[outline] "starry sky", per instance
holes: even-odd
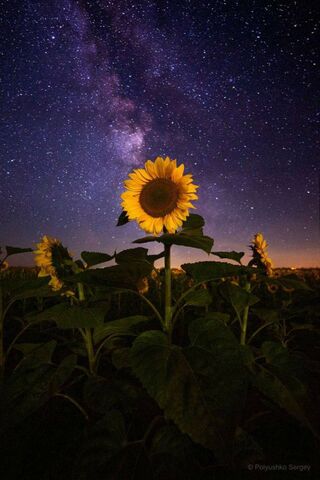
[[[1,43],[0,180],[0,245],[33,246],[44,233],[60,239],[77,256],[81,250],[112,251],[130,248],[130,242],[143,235],[134,222],[122,227],[115,226],[121,210],[120,199],[124,180],[133,168],[142,167],[146,160],[167,155],[182,163],[200,187],[196,212],[206,218],[206,233],[214,237],[216,250],[246,250],[255,232],[262,231],[269,242],[269,253],[276,266],[320,266],[319,235],[319,28],[319,7],[316,1],[274,1],[127,0],[0,0]],[[183,247],[174,251],[174,263],[208,259],[206,254]],[[32,264],[32,256],[16,257],[17,263]]]

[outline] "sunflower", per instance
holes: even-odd
[[[143,277],[139,279],[137,283],[137,287],[139,294],[143,295],[147,293],[149,289],[149,284],[148,279],[147,277]]]
[[[277,292],[279,288],[279,286],[275,284],[270,284],[266,286],[268,287],[267,288],[269,292],[273,294]]]
[[[268,245],[265,239],[264,238],[262,233],[257,233],[254,237],[253,242],[254,248],[255,246],[256,250],[262,253],[266,248],[267,250]]]
[[[49,284],[53,291],[58,291],[63,287],[63,283],[59,277],[59,273],[64,270],[64,263],[69,263],[73,260],[68,251],[59,240],[50,237],[45,235],[40,243],[37,245],[38,249],[34,251],[35,257],[35,262],[38,267],[40,267],[39,277],[50,276],[51,278]]]
[[[191,174],[184,175],[184,165],[177,166],[176,161],[169,158],[157,157],[155,161],[148,160],[145,164],[145,168],[135,169],[124,183],[126,190],[121,196],[123,200],[121,204],[129,219],[130,220],[136,220],[141,228],[145,231],[156,235],[160,234],[164,228],[170,233],[174,233],[179,228],[189,215],[189,209],[194,207],[190,201],[199,199],[196,193],[198,186],[193,184],[193,179]]]
[[[9,265],[7,261],[4,261],[0,263],[0,272],[3,272],[9,268]]]
[[[273,272],[273,265],[271,260],[268,255],[267,249],[268,245],[264,238],[262,233],[257,233],[254,237],[252,241],[252,245],[251,247],[253,251],[253,260],[250,264],[255,264],[259,267],[263,267],[267,275],[271,276]]]

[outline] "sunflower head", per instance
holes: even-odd
[[[52,277],[49,283],[53,291],[58,291],[63,287],[63,283],[59,276],[70,271],[70,265],[73,263],[72,258],[68,251],[59,240],[45,235],[40,243],[37,245],[38,249],[34,251],[35,257],[35,263],[39,268],[40,266],[39,277],[46,276]]]
[[[183,221],[188,217],[190,208],[195,208],[190,201],[198,199],[196,192],[198,186],[194,185],[192,175],[188,174],[184,176],[184,165],[177,166],[176,161],[169,158],[157,157],[155,161],[148,160],[145,164],[145,169],[135,169],[124,183],[126,190],[121,196],[122,200],[121,204],[129,219],[130,220],[136,220],[141,228],[145,231],[158,236],[164,228],[170,233],[174,233],[178,228],[182,226]]]
[[[268,287],[267,288],[270,293],[274,294],[278,291],[279,287],[278,285],[274,284],[270,284],[266,286]]]
[[[3,272],[9,268],[9,265],[7,261],[2,261],[4,262],[0,263],[0,272]]]
[[[139,294],[143,295],[147,293],[149,289],[149,284],[148,279],[147,277],[143,277],[139,279],[137,283],[137,287]]]
[[[268,244],[264,238],[262,233],[258,233],[253,237],[251,248],[253,252],[253,259],[250,263],[258,266],[263,268],[265,272],[268,276],[271,276],[273,272],[273,265],[267,251]]]
[[[263,251],[267,249],[268,245],[261,232],[260,232],[256,234],[255,235],[252,241],[254,248],[258,251]]]

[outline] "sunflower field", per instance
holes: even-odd
[[[146,480],[167,480],[239,478],[239,471],[257,479],[261,471],[284,470],[293,478],[305,471],[315,475],[319,468],[319,424],[320,278],[318,269],[302,275],[273,268],[262,233],[255,234],[251,243],[249,263],[243,263],[244,251],[214,251],[214,239],[204,234],[205,220],[189,211],[198,197],[191,175],[184,175],[183,165],[158,157],[155,162],[148,161],[143,169],[136,169],[125,182],[119,228],[134,220],[148,235],[134,241],[134,247],[113,253],[83,251],[77,260],[58,239],[44,236],[35,249],[6,246],[2,250],[0,264],[0,461],[3,479]],[[208,254],[208,261],[184,264],[178,269],[171,267],[172,247],[200,249]],[[36,266],[32,268],[10,267],[10,257],[32,251]],[[155,242],[161,249],[160,254],[150,254],[145,245]]]

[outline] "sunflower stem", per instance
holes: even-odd
[[[241,324],[241,334],[240,343],[241,345],[245,345],[246,344],[246,340],[247,326],[248,321],[249,305],[247,305],[244,309],[243,316]],[[246,281],[245,287],[244,287],[247,292],[250,292],[251,288],[251,285],[249,281]]]
[[[172,325],[172,319],[171,290],[171,245],[165,245],[165,329],[168,333],[171,339]]]
[[[79,330],[81,334],[84,341],[85,347],[86,348],[89,367],[89,371],[91,375],[95,375],[96,373],[96,356],[94,351],[93,340],[92,332],[90,328],[85,328],[83,329],[79,328]]]
[[[77,283],[78,290],[78,294],[80,302],[81,302],[85,300],[84,287],[82,283]]]
[[[96,361],[93,343],[93,340],[91,328],[85,327],[83,330],[79,329],[84,341],[87,352],[90,373],[94,375],[95,373]],[[78,295],[80,303],[85,301],[85,297],[84,288],[83,284],[79,282],[77,285],[78,289]]]

